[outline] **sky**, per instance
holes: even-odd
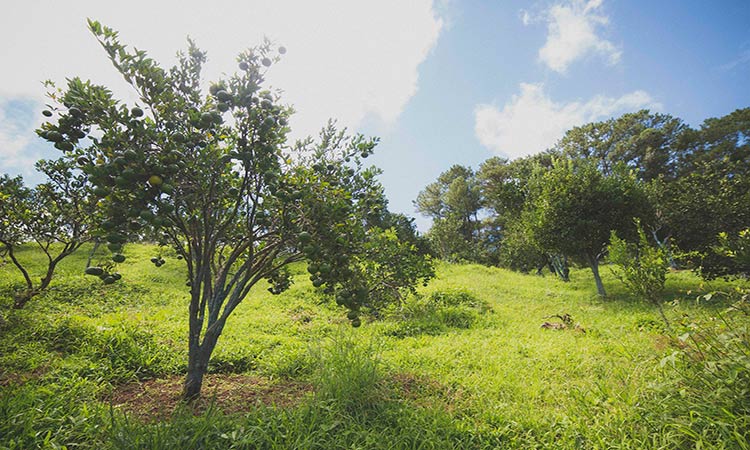
[[[269,71],[267,84],[283,92],[282,101],[294,107],[292,139],[315,135],[330,117],[351,131],[381,138],[371,163],[380,167],[391,210],[411,215],[423,232],[431,222],[414,211],[413,202],[420,190],[455,163],[475,168],[492,155],[513,159],[548,149],[571,127],[645,108],[679,117],[696,128],[705,118],[718,117],[750,105],[750,8],[748,0],[661,0],[657,2],[641,0],[386,0],[166,1],[131,0],[127,2],[29,0],[4,4],[0,25],[0,173],[21,174],[30,185],[43,180],[32,168],[37,159],[58,157],[58,152],[32,132],[42,122],[46,91],[41,82],[49,79],[62,85],[67,77],[77,76],[108,86],[128,104],[137,101],[86,27],[87,16],[119,31],[123,42],[142,50],[168,68],[191,37],[209,56],[204,73],[206,83],[236,71],[236,54],[261,42],[264,36],[287,48],[287,53]]]

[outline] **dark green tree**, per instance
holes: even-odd
[[[686,150],[685,136],[689,129],[680,119],[665,114],[651,113],[646,109],[604,121],[587,124],[569,129],[554,149],[567,157],[595,160],[603,174],[610,174],[618,164],[624,164],[633,171],[639,180],[648,181],[661,177],[673,180],[678,169],[677,163]]]
[[[707,119],[698,130],[691,130],[689,134],[689,151],[682,156],[679,167],[679,178],[663,185],[660,192],[661,201],[657,203],[661,218],[672,234],[676,245],[683,251],[701,254],[694,263],[705,277],[710,278],[723,275],[732,263],[727,257],[713,251],[720,233],[735,234],[750,226],[750,132],[750,108],[735,111],[721,118]]]
[[[611,231],[615,230],[619,236],[631,237],[635,232],[632,218],[648,216],[648,205],[644,191],[633,174],[621,165],[614,167],[609,176],[601,172],[596,161],[584,161],[560,160],[549,170],[538,170],[532,178],[528,206],[531,217],[529,224],[536,242],[547,251],[577,258],[585,262],[592,269],[598,292],[602,297],[607,295],[599,273],[599,264],[605,253]]]

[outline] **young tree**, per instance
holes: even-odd
[[[91,20],[89,26],[116,68],[139,96],[139,105],[128,107],[116,99],[109,89],[73,77],[64,91],[52,92],[59,120],[44,125],[38,133],[50,141],[63,142],[67,160],[75,160],[82,171],[89,175],[105,219],[99,226],[112,251],[119,252],[125,242],[135,239],[142,230],[152,230],[185,261],[190,294],[187,374],[184,389],[185,399],[198,397],[209,360],[228,318],[258,282],[265,279],[271,283],[270,291],[277,295],[291,284],[284,267],[293,262],[307,260],[313,286],[322,288],[351,310],[349,317],[353,325],[359,325],[358,311],[368,306],[369,289],[366,271],[356,264],[367,240],[368,224],[375,209],[385,205],[373,170],[363,170],[362,159],[370,154],[378,141],[357,136],[349,137],[329,123],[318,141],[308,139],[290,148],[285,143],[291,109],[280,104],[278,95],[263,88],[265,72],[286,49],[274,49],[268,41],[238,56],[239,73],[211,85],[210,95],[202,95],[200,72],[206,56],[191,42],[177,65],[166,71],[141,51],[132,51],[120,43],[116,32]],[[80,139],[70,130],[83,130],[89,139]]]
[[[664,312],[660,298],[665,286],[666,276],[669,269],[669,262],[668,253],[662,246],[655,246],[650,243],[645,232],[641,226],[640,221],[636,220],[636,224],[638,239],[637,243],[629,243],[618,237],[614,230],[611,235],[610,242],[607,248],[609,261],[619,266],[620,271],[613,271],[615,275],[626,287],[631,293],[642,298],[656,306],[668,329],[671,329],[670,324]]]
[[[85,175],[79,173],[74,175],[70,164],[64,160],[50,161],[39,161],[36,167],[47,176],[48,181],[32,189],[25,187],[21,177],[11,178],[4,174],[0,180],[0,243],[13,264],[23,276],[25,287],[14,294],[14,308],[23,308],[28,301],[48,288],[52,281],[57,265],[91,239],[90,228],[94,205],[88,197],[88,183]],[[47,267],[37,283],[30,272],[29,265],[17,257],[16,251],[20,245],[27,242],[32,242],[46,255]]]
[[[603,175],[595,162],[562,160],[557,162],[551,170],[538,171],[532,178],[529,206],[533,217],[529,222],[535,240],[545,250],[582,259],[592,269],[599,295],[606,296],[606,292],[599,273],[599,264],[610,238],[610,233],[613,229],[621,236],[632,236],[634,232],[633,217],[645,217],[648,208],[645,193],[632,174],[621,167],[615,167],[610,175]]]

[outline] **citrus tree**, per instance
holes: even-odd
[[[15,291],[13,307],[19,309],[24,307],[28,301],[48,288],[51,283],[58,264],[92,238],[91,227],[94,206],[88,194],[89,187],[86,176],[80,173],[74,174],[74,168],[65,160],[48,161],[42,160],[37,163],[36,168],[47,176],[47,181],[33,188],[26,187],[21,177],[12,178],[7,175],[0,176],[0,243],[4,251],[23,277],[24,287]],[[18,247],[26,243],[31,243],[41,250],[46,258],[46,267],[38,278],[33,272],[28,261],[18,257],[17,253]]]
[[[268,280],[272,294],[282,293],[292,283],[285,266],[296,261],[307,261],[312,283],[348,308],[352,325],[360,326],[360,313],[367,308],[373,281],[359,262],[387,204],[376,181],[377,170],[364,168],[362,160],[372,152],[378,140],[349,136],[329,122],[317,140],[307,139],[291,146],[285,143],[291,109],[281,104],[278,93],[263,88],[266,71],[286,52],[283,47],[274,48],[269,41],[238,55],[238,73],[213,83],[205,95],[201,88],[201,68],[207,56],[191,42],[174,67],[164,70],[143,51],[131,50],[120,42],[117,32],[92,20],[88,25],[114,65],[138,96],[137,105],[125,105],[106,87],[76,78],[70,79],[64,89],[52,90],[51,122],[45,123],[37,133],[52,142],[89,177],[103,217],[97,233],[107,242],[115,264],[124,260],[123,245],[144,235],[155,236],[162,245],[171,246],[185,265],[189,293],[188,320],[188,364],[183,396],[188,400],[199,396],[207,364],[230,315],[260,281]],[[111,283],[108,267],[93,267],[88,269]],[[402,288],[413,284],[418,277],[399,279]],[[157,267],[165,262],[159,255],[151,259]],[[413,245],[402,248],[402,253],[416,251]],[[399,264],[395,259],[380,264]]]
[[[633,218],[649,217],[650,212],[645,192],[632,173],[620,165],[616,165],[610,174],[603,174],[595,162],[588,160],[576,161],[564,159],[556,162],[550,170],[537,170],[530,183],[529,226],[534,239],[543,249],[582,260],[591,268],[599,295],[603,297],[607,295],[599,271],[599,264],[606,252],[612,230],[627,240],[635,234]]]

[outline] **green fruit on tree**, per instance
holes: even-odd
[[[205,112],[201,114],[201,120],[200,118],[201,124],[209,124],[213,122],[213,117],[211,113],[209,112]]]
[[[239,68],[244,71],[248,70],[249,66],[245,61],[239,63]]]
[[[126,242],[127,238],[125,236],[118,233],[110,233],[106,238],[108,243],[118,243],[122,244]]]
[[[267,58],[263,58],[262,61],[261,61],[264,66],[267,67],[271,66],[272,62],[271,59]]]
[[[108,249],[113,252],[118,252],[123,249],[121,248],[123,247],[122,244],[118,243],[109,243],[107,246]]]
[[[361,320],[358,318],[356,318],[351,321],[351,323],[352,327],[357,328],[361,326]]]
[[[352,310],[347,313],[347,318],[350,320],[354,320],[358,318],[358,314],[357,312]]]
[[[60,150],[65,151],[72,151],[74,148],[73,144],[67,141],[59,141],[54,144],[54,147]]]
[[[71,130],[70,135],[70,136],[76,139],[81,139],[85,137],[86,135],[86,133],[82,130]]]
[[[47,117],[51,117],[53,114],[52,112],[48,110],[44,110],[42,113],[43,115]]]
[[[131,113],[133,117],[139,117],[143,116],[144,113],[142,109],[138,107],[134,107],[133,109],[132,107]]]
[[[226,103],[221,102],[217,104],[217,109],[222,112],[226,112],[229,108],[229,105]]]
[[[46,137],[49,141],[55,142],[59,142],[63,139],[62,134],[57,131],[52,130],[47,132]]]
[[[148,180],[149,184],[155,187],[159,186],[163,183],[163,179],[160,176],[156,175],[151,175]]]
[[[85,269],[85,274],[89,275],[98,276],[103,274],[104,272],[102,268],[100,267],[93,266]]]
[[[221,102],[229,102],[232,98],[231,94],[230,94],[225,90],[219,90],[216,94],[217,99]]]
[[[151,221],[153,220],[155,216],[153,212],[149,210],[144,210],[139,213],[139,217],[143,220],[147,222]]]
[[[103,283],[109,285],[109,284],[113,284],[116,280],[115,277],[111,276],[108,276],[103,279]]]
[[[117,263],[121,263],[125,261],[126,257],[124,255],[117,253],[119,254],[115,254],[112,256],[112,260]]]

